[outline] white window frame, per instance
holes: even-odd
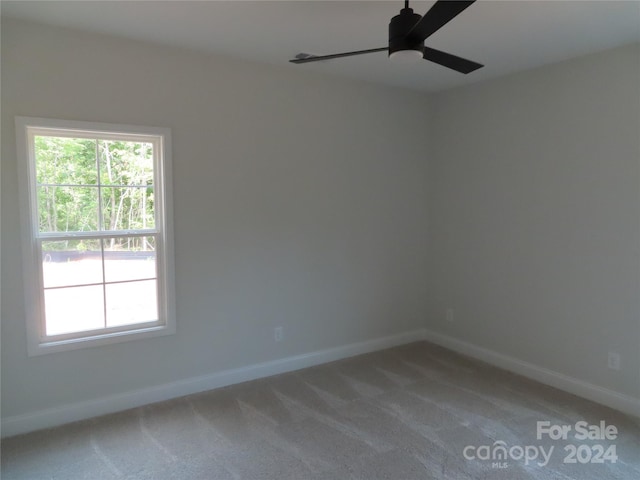
[[[24,288],[28,355],[32,356],[173,334],[176,330],[174,290],[174,275],[171,142],[171,129],[162,128],[29,117],[15,117],[17,145],[18,171],[20,182]],[[156,222],[153,231],[156,238],[158,305],[158,321],[48,337],[45,329],[44,292],[41,257],[38,240],[47,238],[47,234],[39,233],[37,206],[36,169],[34,146],[34,135],[48,135],[55,136],[67,136],[78,138],[112,139],[152,143],[154,151],[154,205]],[[148,232],[147,230],[129,232],[125,231],[107,232],[115,236],[130,233]]]

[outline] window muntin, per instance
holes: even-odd
[[[144,129],[111,125],[102,125],[20,118],[16,124],[22,128],[27,153],[29,236],[32,273],[27,303],[32,303],[30,319],[30,353],[43,353],[41,347],[58,347],[80,341],[109,339],[127,334],[171,333],[175,328],[172,317],[171,238],[167,208],[171,205],[165,188],[170,172],[167,157],[168,130],[160,129]]]

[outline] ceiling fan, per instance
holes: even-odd
[[[401,60],[413,60],[424,59],[465,74],[471,73],[484,65],[447,53],[424,46],[424,41],[476,1],[477,0],[438,0],[424,16],[414,13],[413,9],[409,7],[409,1],[405,0],[405,5],[398,15],[394,16],[389,23],[389,38],[388,47],[378,48],[320,56],[301,53],[289,62],[300,64],[366,54],[384,51],[388,51],[389,58]]]

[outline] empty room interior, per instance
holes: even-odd
[[[1,450],[3,479],[402,480],[425,479],[591,480],[640,478],[640,2],[634,1],[72,1],[1,1]]]

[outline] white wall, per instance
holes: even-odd
[[[423,328],[426,297],[426,133],[428,129],[428,99],[423,95],[279,68],[2,19],[2,414],[5,418],[297,354]],[[177,335],[167,337],[27,358],[19,234],[18,192],[13,118],[18,115],[171,127],[173,144],[177,304]],[[284,325],[286,341],[275,345],[272,327]],[[419,136],[411,129],[424,125]]]
[[[298,354],[425,327],[429,329],[640,399],[640,166],[640,58],[638,46],[623,48],[440,94],[433,97],[272,67],[2,19],[2,416],[6,418]],[[13,117],[19,115],[171,127],[173,134],[178,333],[173,336],[29,358],[26,349],[17,203],[18,199]],[[615,373],[606,368],[606,353],[611,349],[623,355],[623,370]],[[271,331],[276,324],[285,326],[286,342],[274,344]],[[454,308],[455,323],[445,322],[445,308]]]
[[[637,44],[445,93],[433,97],[434,153],[429,166],[430,292],[428,327],[435,331],[617,392],[640,399],[640,52]],[[607,369],[607,351],[622,354],[622,370],[617,372]],[[445,309],[454,308],[454,323],[446,322]]]

